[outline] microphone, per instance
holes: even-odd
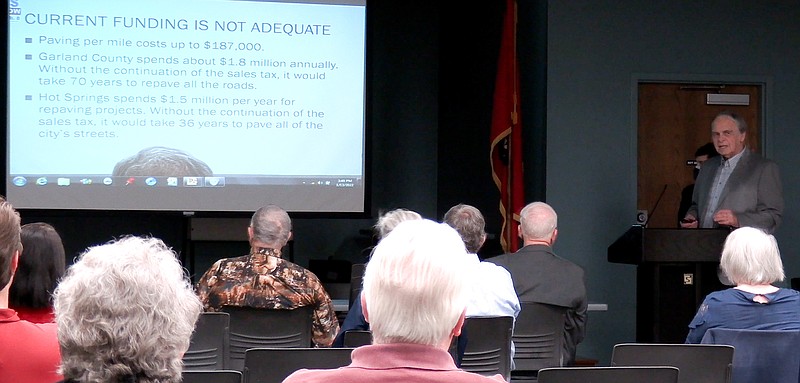
[[[668,185],[669,184],[665,184],[661,192],[649,214],[646,221],[644,222],[643,227],[647,227],[648,222],[655,212],[667,189]]]

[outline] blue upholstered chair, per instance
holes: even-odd
[[[761,383],[765,382],[778,383],[794,383],[800,381],[800,330],[791,331],[781,330],[749,330],[713,328],[707,331],[701,342],[708,344],[725,344],[735,346],[732,373],[732,383]]]

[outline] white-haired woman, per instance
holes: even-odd
[[[91,382],[136,383],[176,383],[181,381],[182,357],[189,346],[191,335],[202,307],[173,251],[160,240],[153,238],[127,237],[120,240],[90,248],[70,269],[55,291],[55,308],[62,359],[61,371],[66,382],[85,383]]]
[[[722,270],[736,287],[709,294],[701,305],[696,315],[690,324],[686,343],[700,343],[707,330],[716,327],[720,328],[766,330],[800,330],[800,293],[795,290],[777,287],[772,284],[784,280],[785,276],[778,246],[774,237],[759,229],[748,227],[742,227],[730,233],[725,242],[720,264]]]

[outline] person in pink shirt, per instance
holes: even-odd
[[[58,282],[63,276],[65,272],[65,252],[61,238],[54,227],[44,222],[36,222],[23,225],[20,232],[23,250],[20,256],[17,270],[10,291],[10,307],[16,311],[20,319],[35,323],[47,323],[54,322],[54,316],[51,298]]]
[[[360,297],[365,318],[369,322],[374,343],[354,349],[351,365],[331,370],[298,370],[285,379],[283,383],[372,383],[393,382],[416,383],[493,383],[506,382],[501,375],[483,376],[458,369],[448,350],[454,336],[459,336],[465,319],[468,295],[468,280],[465,263],[460,261],[467,255],[462,239],[452,227],[427,220],[408,220],[402,222],[378,243],[365,270],[362,293]]]
[[[61,360],[55,323],[36,324],[20,319],[15,310],[9,308],[9,290],[17,268],[22,247],[20,239],[20,216],[7,201],[0,199],[0,288],[0,346],[0,383],[54,383],[62,378],[58,371]]]

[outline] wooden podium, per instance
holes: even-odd
[[[726,229],[682,229],[646,228],[640,225],[634,225],[608,247],[608,262],[637,265],[636,308],[636,341],[656,343],[684,343],[688,330],[688,325],[694,316],[698,307],[708,293],[727,288],[719,280],[717,273],[720,256],[725,239],[730,231]]]

